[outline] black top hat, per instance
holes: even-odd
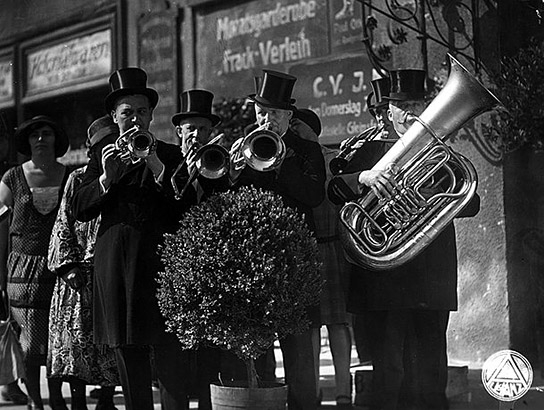
[[[390,92],[391,83],[390,79],[386,77],[382,77],[371,81],[371,85],[373,90],[373,92],[368,96],[373,95],[376,101],[372,104],[372,108],[378,108],[388,104],[388,101],[384,99],[384,98],[389,96]]]
[[[109,81],[111,88],[111,92],[105,97],[105,107],[107,112],[110,113],[114,108],[115,101],[122,96],[131,95],[144,95],[148,97],[151,107],[155,108],[158,102],[159,97],[157,92],[153,89],[147,87],[147,75],[145,71],[136,67],[129,67],[117,70],[110,76]]]
[[[262,77],[260,76],[254,76],[255,93],[258,93],[261,87],[262,83]]]
[[[27,156],[32,155],[29,140],[29,135],[35,130],[42,126],[47,125],[51,127],[55,134],[55,157],[62,157],[67,151],[69,147],[69,138],[61,126],[50,117],[43,115],[39,115],[25,121],[17,128],[15,135],[17,150],[20,153]]]
[[[266,107],[290,110],[296,110],[293,105],[296,100],[291,97],[292,91],[297,78],[288,74],[270,70],[263,70],[264,74],[258,91],[256,94],[249,95],[248,98],[257,103]]]
[[[212,107],[212,103],[214,96],[210,91],[198,89],[191,90],[185,91],[180,95],[181,107],[181,112],[173,115],[172,120],[173,125],[177,126],[183,118],[200,117],[209,119],[212,123],[212,127],[216,125],[221,121],[220,117],[211,113]]]
[[[294,111],[293,118],[297,118],[306,123],[316,134],[318,136],[321,134],[322,128],[321,122],[319,116],[312,110],[305,108],[300,108]]]
[[[384,98],[388,100],[396,100],[400,101],[411,100],[421,100],[425,98],[425,85],[426,73],[424,70],[414,69],[405,69],[392,71],[390,73],[391,86],[389,96]]]

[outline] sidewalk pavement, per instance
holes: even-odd
[[[451,410],[544,410],[544,380],[540,375],[540,371],[535,371],[532,386],[526,394],[515,402],[499,402],[487,393],[481,381],[481,369],[469,368],[465,366],[454,365],[450,367],[448,390],[447,391]],[[330,410],[335,409],[335,392],[334,369],[332,363],[332,356],[329,349],[325,344],[322,349],[320,360],[320,386],[322,393],[322,401],[319,410]],[[369,410],[364,405],[364,397],[363,392],[368,384],[371,373],[371,366],[359,366],[355,350],[353,348],[352,355],[353,398],[355,405],[353,410]],[[15,405],[4,401],[0,397],[0,410],[26,410],[26,405]],[[41,388],[46,410],[49,410],[47,403],[47,386],[45,376],[45,368],[42,368],[42,379]],[[114,400],[118,410],[125,410],[124,402],[120,387],[118,386]],[[283,378],[283,370],[281,366],[281,352],[278,347],[276,351],[277,365],[276,377]],[[87,391],[88,410],[94,410],[97,401],[89,396],[89,393],[95,386],[88,386]],[[69,406],[70,401],[69,384],[63,383],[63,393]],[[160,402],[158,389],[154,389],[155,409],[160,410]],[[197,401],[191,401],[190,409],[198,409]]]

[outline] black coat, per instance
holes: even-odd
[[[279,172],[274,171],[260,172],[256,171],[247,166],[243,170],[235,186],[251,185],[272,191],[280,195],[286,206],[293,208],[304,217],[310,229],[315,232],[315,225],[312,208],[317,207],[325,198],[325,182],[326,178],[324,158],[319,144],[299,137],[289,129],[283,137],[286,148],[294,151],[292,156],[287,155],[281,165]]]
[[[112,139],[105,139],[96,146],[81,185],[74,195],[72,206],[77,220],[86,221],[101,215],[101,221],[96,242],[94,265],[95,269],[94,294],[94,333],[96,343],[111,345],[134,344],[138,345],[155,344],[165,341],[164,322],[159,310],[156,295],[156,276],[161,266],[158,248],[165,232],[175,232],[183,214],[196,199],[194,190],[190,188],[179,202],[174,197],[174,192],[170,182],[171,175],[182,159],[179,147],[159,141],[157,147],[157,155],[166,166],[162,186],[156,183],[152,174],[143,161],[130,167],[121,177],[119,182],[113,184],[106,193],[102,193],[98,178],[102,174],[101,149]]]
[[[457,260],[455,231],[454,224],[450,223],[418,256],[398,268],[384,271],[372,271],[352,264],[348,300],[348,311],[355,314],[370,310],[421,309],[444,310],[457,310]],[[392,145],[382,141],[368,142],[359,150],[345,169],[345,174],[358,174],[361,170],[371,169]],[[354,199],[358,194],[349,177],[337,176],[329,183],[328,194],[332,201],[337,203]],[[476,194],[469,212],[464,212],[461,216],[473,216],[479,211],[479,198]]]

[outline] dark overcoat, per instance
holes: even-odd
[[[457,259],[455,230],[453,221],[416,257],[398,268],[384,271],[373,271],[354,265],[351,272],[348,299],[348,311],[355,314],[361,314],[365,311],[406,309],[457,310]],[[354,174],[372,167],[391,147],[391,142],[375,141],[365,144],[356,154],[345,169],[345,174]],[[339,192],[346,192],[347,183],[339,175],[329,182],[328,193],[332,201],[336,203],[354,198],[340,197]],[[473,200],[459,216],[473,216],[479,211],[479,198],[476,194]]]
[[[195,191],[189,188],[186,195],[179,202],[175,199],[170,177],[182,159],[179,147],[158,141],[156,154],[165,165],[165,170],[161,185],[157,182],[143,161],[129,167],[116,182],[104,193],[98,181],[102,172],[101,155],[102,148],[113,140],[107,139],[100,142],[95,148],[81,185],[75,193],[72,204],[74,214],[78,220],[87,221],[101,214],[101,221],[96,241],[95,258],[94,311],[94,342],[112,346],[132,344],[139,345],[159,344],[172,337],[165,334],[164,321],[160,313],[156,297],[156,277],[161,265],[158,247],[167,232],[175,232],[184,211],[196,201]]]

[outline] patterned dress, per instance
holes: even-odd
[[[47,268],[47,256],[49,240],[58,209],[62,187],[51,187],[58,193],[56,199],[50,195],[51,203],[48,212],[44,214],[38,211],[39,203],[35,201],[34,195],[26,180],[22,166],[17,166],[7,171],[2,180],[11,191],[13,199],[13,209],[9,232],[10,250],[7,263],[8,271],[7,291],[11,306],[12,316],[21,328],[20,340],[25,358],[28,363],[45,366],[47,357],[49,310],[52,294],[56,278]]]
[[[75,219],[71,211],[71,201],[75,190],[80,183],[85,168],[80,168],[70,174],[54,226],[49,245],[48,268],[58,276],[52,298],[49,325],[49,348],[47,362],[48,377],[58,377],[75,376],[91,384],[110,386],[119,384],[114,351],[105,346],[97,346],[93,342],[92,292],[93,284],[93,260],[95,240],[100,218],[87,222],[80,222]],[[85,285],[79,290],[72,289],[60,276],[66,273],[74,266],[78,266],[85,277]]]

